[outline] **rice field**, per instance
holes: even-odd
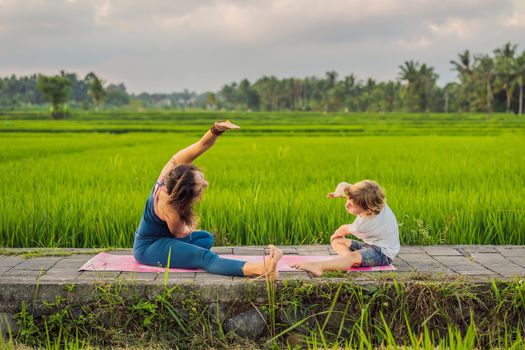
[[[423,117],[396,117],[385,124],[380,121],[384,116],[357,117],[355,124],[344,116],[337,122],[308,123],[310,116],[286,117],[287,124],[268,115],[270,133],[259,119],[243,119],[235,115],[243,130],[224,135],[210,151],[196,161],[211,184],[198,208],[201,228],[215,233],[217,244],[297,244],[328,243],[330,235],[337,227],[354,219],[344,210],[344,199],[328,199],[324,197],[340,181],[354,182],[367,178],[376,180],[385,188],[389,204],[399,220],[401,244],[525,244],[525,202],[522,195],[525,184],[525,138],[523,122],[515,116],[430,116],[427,123]],[[163,165],[178,150],[196,141],[212,120],[224,119],[222,114],[210,114],[200,118],[159,117],[134,121],[124,118],[102,121],[85,117],[59,122],[34,118],[0,117],[0,247],[105,247],[109,246],[130,247],[148,195]],[[112,124],[113,132],[97,132],[107,124]],[[153,126],[147,130],[137,126],[145,123]],[[365,130],[351,133],[352,128]]]

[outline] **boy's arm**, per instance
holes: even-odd
[[[330,238],[330,242],[337,238],[344,237],[351,234],[351,233],[348,229],[348,225],[343,225],[339,227]]]
[[[346,182],[342,182],[338,184],[334,192],[331,192],[327,194],[327,197],[332,198],[340,197],[344,197],[346,192],[350,190],[351,184],[350,184]]]

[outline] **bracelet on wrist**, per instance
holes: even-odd
[[[215,123],[214,123],[210,129],[211,133],[217,136],[221,136],[224,131],[224,130],[221,131],[217,129]]]

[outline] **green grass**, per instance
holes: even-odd
[[[214,148],[197,160],[211,184],[198,208],[201,227],[215,233],[218,244],[292,244],[327,243],[331,233],[339,226],[354,219],[344,211],[343,200],[331,200],[324,197],[339,181],[378,180],[386,189],[388,202],[398,217],[402,244],[464,243],[469,244],[525,244],[525,202],[522,194],[525,183],[525,119],[510,115],[395,114],[229,113],[148,111],[144,113],[116,111],[93,114],[76,112],[70,120],[52,121],[43,113],[14,113],[0,118],[0,247],[130,247],[148,195],[161,168],[175,151],[197,140],[213,120],[230,118],[242,125],[243,130],[223,136]],[[342,287],[298,285],[276,291],[268,287],[268,303],[257,307],[269,313],[268,336],[262,344],[247,343],[229,334],[213,332],[207,314],[207,306],[191,298],[169,298],[169,292],[129,305],[119,304],[120,298],[101,287],[104,297],[80,316],[57,302],[55,313],[37,319],[20,311],[17,319],[24,332],[15,339],[0,337],[0,348],[15,349],[33,347],[83,349],[97,344],[127,346],[169,348],[178,345],[224,348],[248,346],[302,348],[470,349],[474,347],[523,348],[523,281],[514,281],[508,285],[493,283],[490,289],[458,283],[405,284],[393,282],[396,293],[352,290],[347,280]],[[290,326],[280,323],[278,308],[313,307],[314,317],[309,316]],[[106,320],[124,320],[126,332],[104,325]],[[45,250],[28,250],[27,256],[45,256]],[[329,328],[327,320],[333,316],[342,320]],[[310,326],[305,334],[298,333],[299,326]],[[180,310],[188,312],[188,320]]]
[[[92,112],[76,111],[68,120],[50,120],[48,113],[36,112],[18,112],[0,113],[0,132],[108,132],[113,133],[136,132],[174,132],[188,134],[200,133],[203,127],[210,125],[212,121],[223,119],[231,119],[242,125],[244,134],[270,134],[277,133],[319,135],[325,134],[336,135],[463,135],[497,135],[508,132],[523,134],[525,130],[525,118],[520,118],[507,114],[414,114],[392,113],[330,113],[308,112],[229,112],[195,111],[183,112],[159,110],[152,110],[144,112],[116,111]]]
[[[402,244],[464,243],[469,244],[525,244],[525,204],[520,194],[525,186],[525,140],[521,118],[498,115],[429,115],[427,120],[421,115],[391,115],[390,127],[382,122],[389,115],[342,115],[341,124],[300,125],[305,120],[323,117],[319,114],[296,114],[297,123],[291,124],[293,113],[282,116],[290,125],[270,125],[282,131],[255,134],[243,131],[247,128],[265,129],[259,119],[278,120],[273,114],[259,114],[244,120],[238,115],[244,130],[223,136],[214,148],[197,160],[211,184],[199,206],[201,228],[214,232],[218,244],[294,244],[327,243],[330,235],[337,227],[354,219],[344,211],[344,200],[331,200],[324,197],[340,181],[356,181],[367,178],[377,180],[386,190],[388,201],[399,221]],[[15,247],[130,247],[148,195],[161,168],[174,152],[197,140],[212,119],[220,119],[224,114],[201,115],[188,113],[153,117],[146,121],[153,125],[174,125],[182,132],[114,133],[76,132],[0,133],[0,246]],[[347,123],[353,118],[372,129],[357,136],[319,130],[327,128],[355,127]],[[0,123],[39,123],[53,129],[58,121],[4,117]],[[94,115],[92,120],[85,116],[62,123],[81,122],[96,129],[102,117]],[[415,135],[403,135],[407,123],[412,128],[420,121],[425,127]],[[130,119],[114,117],[106,123],[124,123],[118,127],[134,127]],[[432,123],[445,130],[443,135],[426,135]],[[378,137],[373,130],[381,128],[392,131]],[[296,132],[302,128],[317,128],[318,132]],[[478,135],[485,126],[493,131],[485,133],[494,136]],[[182,118],[180,125],[172,119]]]

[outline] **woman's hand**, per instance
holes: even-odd
[[[217,130],[221,132],[228,130],[235,129],[239,129],[241,128],[237,125],[232,123],[228,120],[225,121],[215,122],[214,125]]]

